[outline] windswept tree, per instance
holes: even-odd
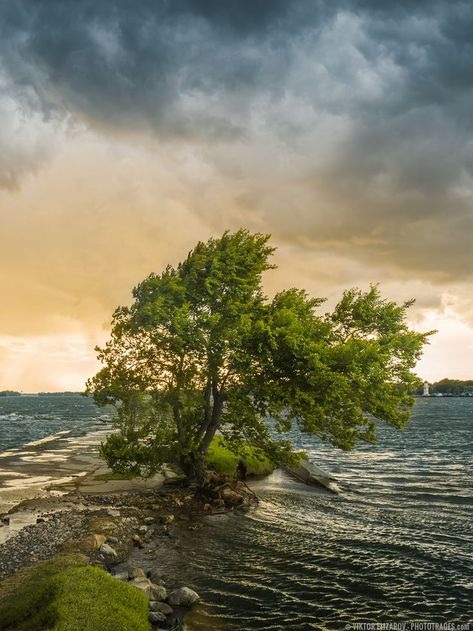
[[[178,462],[190,477],[199,477],[204,469],[206,454],[217,431],[237,454],[247,443],[277,462],[291,458],[290,443],[277,437],[295,425],[345,450],[353,448],[358,441],[374,442],[377,418],[400,428],[406,426],[414,401],[412,393],[420,383],[413,370],[429,334],[410,331],[405,319],[411,300],[400,305],[383,299],[375,285],[365,292],[354,289],[346,292],[332,313],[320,314],[321,299],[309,297],[303,290],[289,289],[268,300],[262,291],[262,274],[274,267],[269,261],[274,249],[268,245],[269,235],[252,234],[243,229],[197,245],[177,267],[168,266],[160,275],[152,274],[134,289],[132,307],[119,307],[113,315],[111,340],[97,352],[104,367],[86,385],[98,403],[116,406],[118,432],[111,435],[102,448],[107,461],[114,469],[145,475],[159,469],[165,462]]]

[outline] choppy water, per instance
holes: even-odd
[[[198,530],[181,532],[179,551],[169,551],[168,561],[176,582],[196,587],[206,603],[195,611],[190,628],[208,631],[338,629],[357,622],[394,622],[405,621],[456,622],[473,620],[473,399],[420,399],[409,427],[402,432],[385,427],[380,428],[378,445],[346,454],[320,444],[313,438],[294,432],[292,438],[296,445],[308,451],[310,458],[337,477],[344,494],[338,497],[303,486],[278,472],[254,486],[261,500],[258,508],[250,513],[203,517]],[[99,424],[103,412],[83,397],[0,398],[0,449],[16,447],[61,431],[86,432]]]
[[[99,410],[91,400],[78,395],[70,396],[52,396],[0,397],[0,514],[5,513],[24,500],[67,492],[65,486],[58,490],[58,485],[72,484],[87,473],[92,465],[99,465],[98,448],[110,429],[110,410]],[[35,516],[28,511],[21,517],[21,511],[10,520],[10,526],[0,528],[0,543],[12,536]]]
[[[177,567],[178,579],[198,588],[207,603],[194,616],[191,629],[253,630],[295,630],[337,628],[357,622],[435,621],[440,623],[473,620],[473,400],[453,399],[447,400],[419,400],[410,427],[402,432],[386,428],[380,429],[378,445],[347,454],[320,445],[313,438],[294,433],[293,440],[307,451],[312,459],[337,477],[345,491],[341,497],[313,491],[277,473],[256,487],[261,500],[258,509],[247,514],[205,518],[199,529],[184,535],[181,543],[187,562]]]
[[[66,431],[79,432],[89,431],[98,426],[101,420],[107,420],[110,415],[105,411],[96,407],[90,398],[79,395],[71,395],[67,396],[20,396],[0,397],[0,451],[15,447],[19,447],[33,441],[39,440],[51,435]]]

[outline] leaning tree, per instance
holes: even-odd
[[[249,444],[275,462],[291,459],[291,444],[280,436],[294,425],[345,450],[353,448],[358,441],[374,442],[377,419],[401,428],[408,422],[414,401],[412,392],[420,383],[413,370],[430,333],[410,331],[405,317],[412,300],[399,305],[382,298],[376,285],[365,292],[355,289],[346,292],[332,313],[320,313],[321,299],[309,297],[304,290],[289,289],[268,300],[262,289],[262,273],[275,267],[269,261],[274,249],[268,244],[269,236],[241,230],[204,243],[200,241],[181,264],[149,276],[134,289],[132,306],[118,308],[113,315],[111,340],[97,352],[103,367],[86,385],[97,403],[115,405],[117,430],[102,447],[106,460],[116,470],[145,475],[157,470],[165,463],[178,462],[190,478],[202,475],[206,454],[217,432],[237,454]]]

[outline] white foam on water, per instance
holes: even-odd
[[[22,415],[16,414],[18,413],[14,412],[12,413],[4,414],[0,414],[0,420],[16,420],[22,418]]]
[[[29,442],[24,445],[24,447],[28,447],[37,446],[53,441],[63,436],[67,435],[71,433],[71,430],[64,430],[45,437],[44,438]]]

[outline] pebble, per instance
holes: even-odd
[[[134,545],[139,547],[142,548],[144,544],[142,539],[137,535],[136,534],[132,536],[132,541]]]
[[[110,508],[106,510],[108,516],[113,517],[119,517],[120,515],[120,511],[117,509]]]
[[[66,541],[73,539],[78,540],[84,536],[87,515],[75,512],[62,512],[60,515],[56,514],[46,521],[27,526],[0,546],[0,580],[31,564],[34,560],[41,560],[49,558],[60,551]]]

